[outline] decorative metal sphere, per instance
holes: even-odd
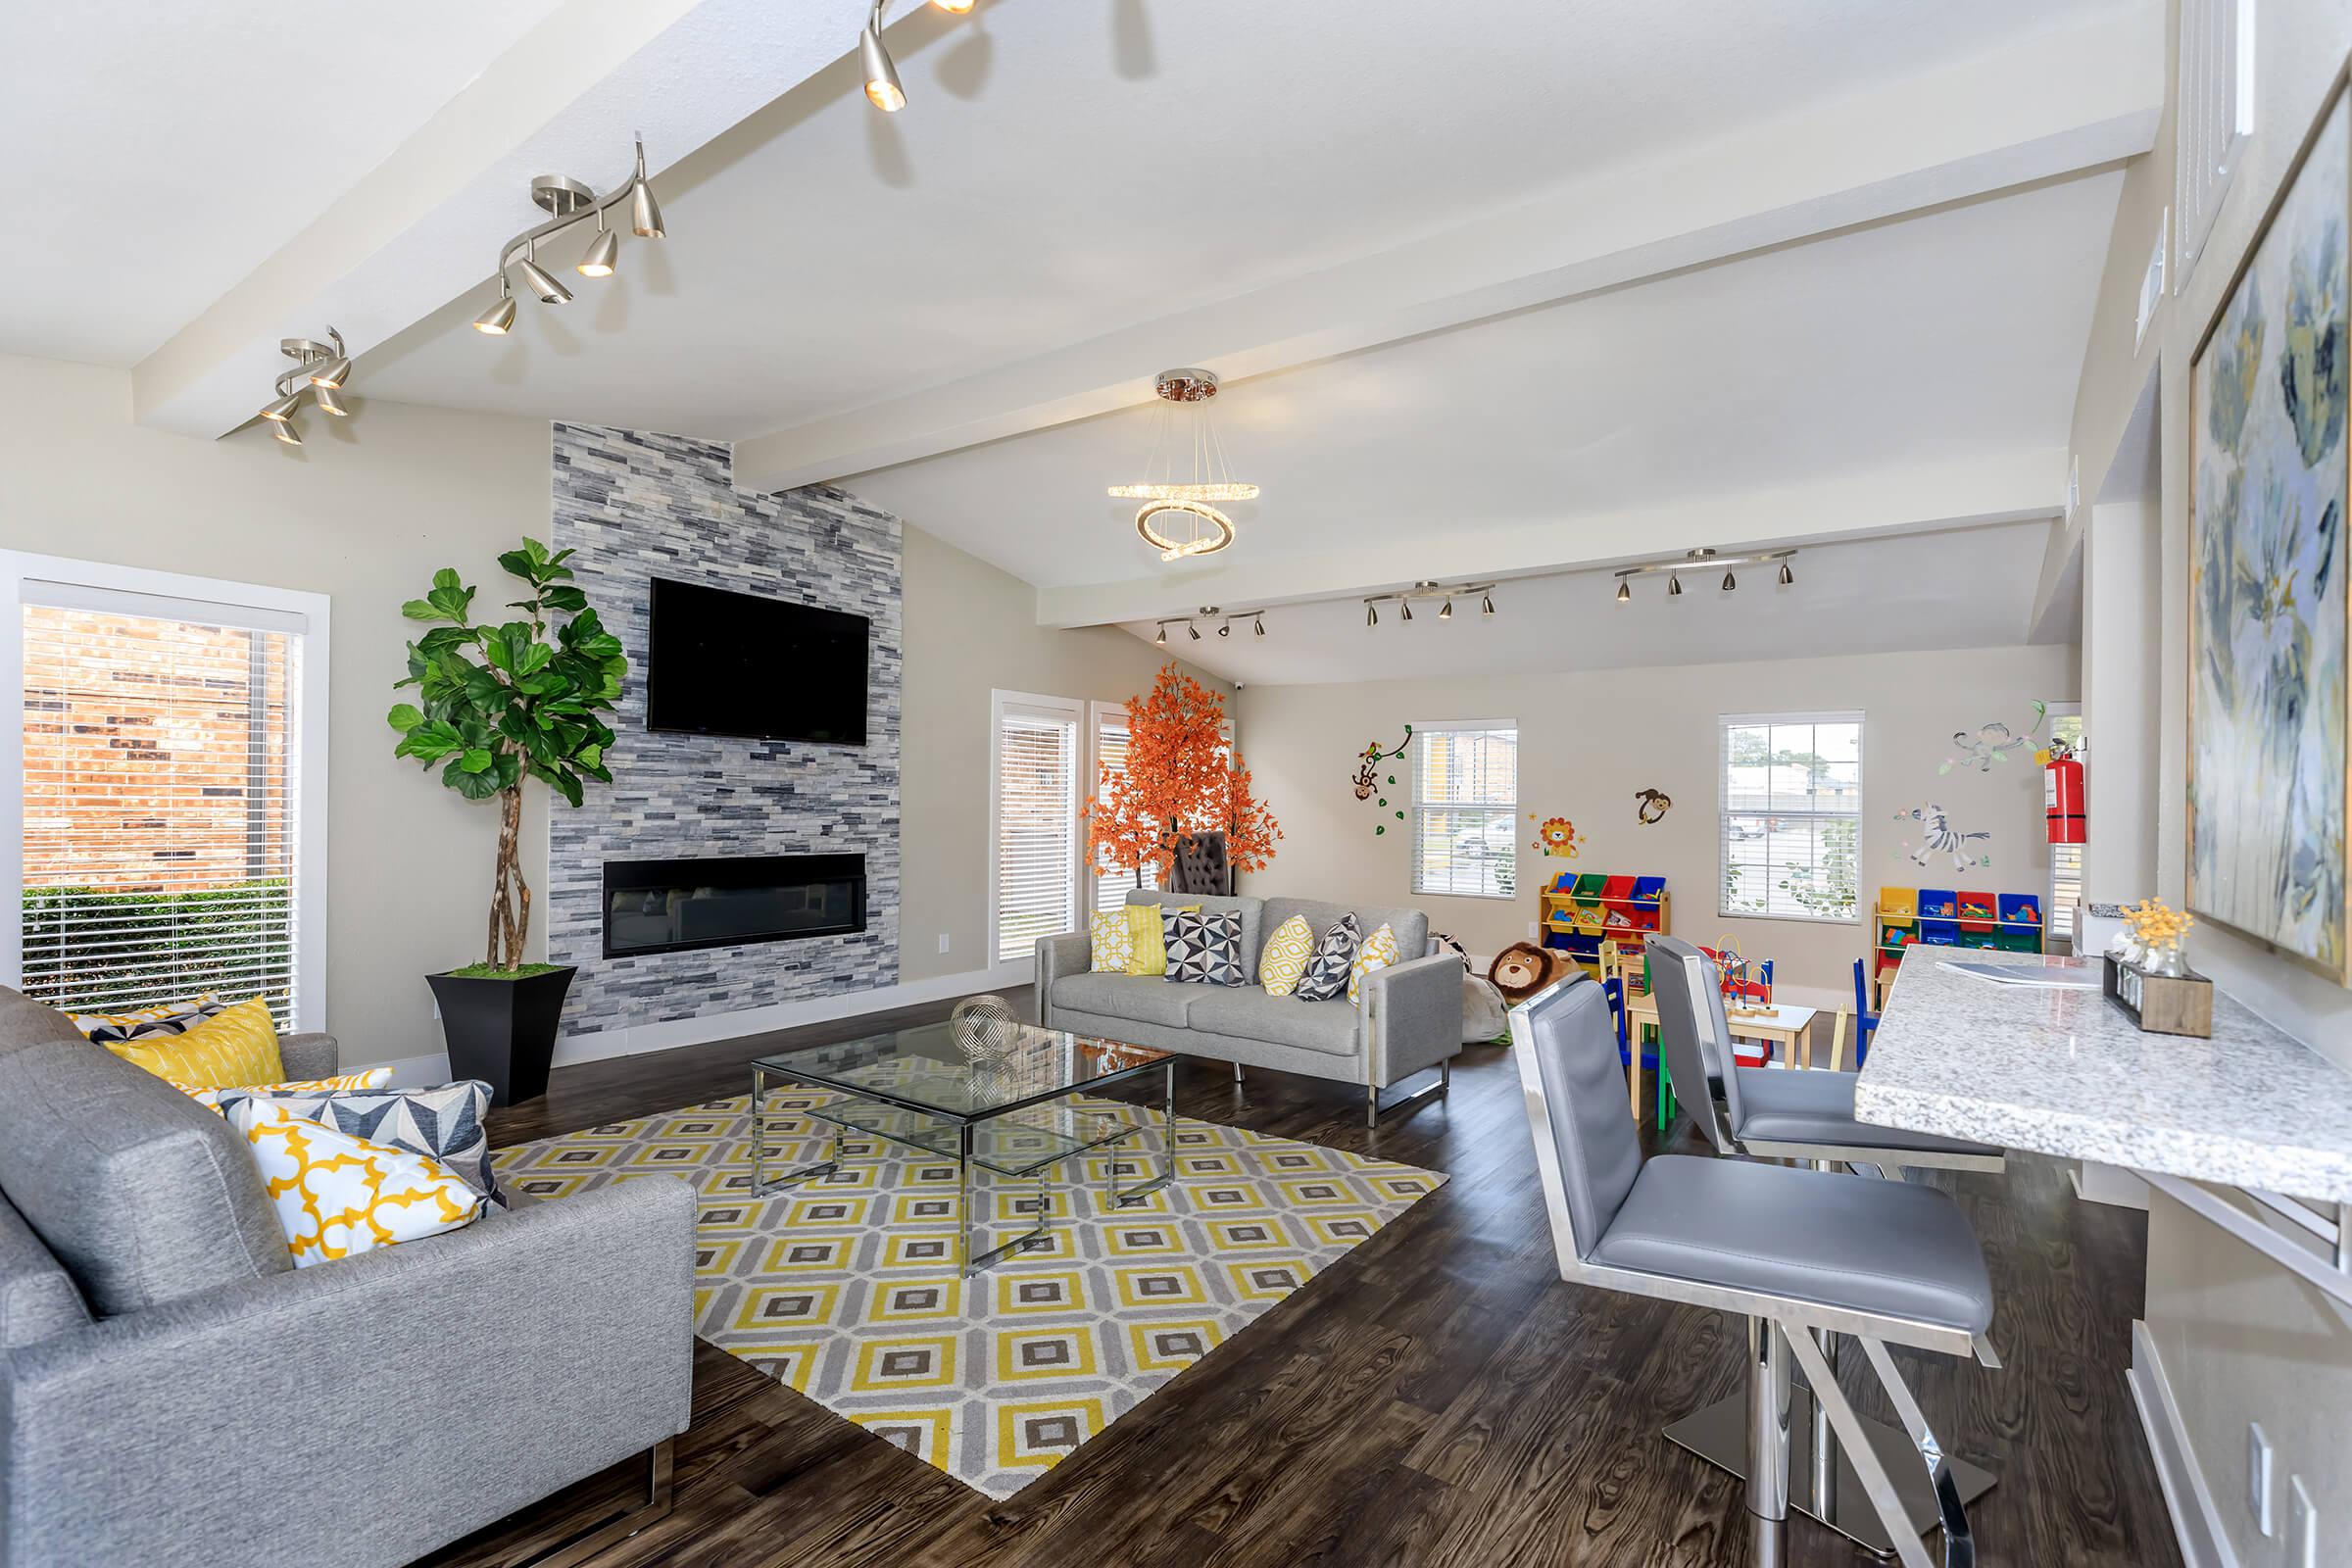
[[[1017,1050],[1021,1033],[1021,1020],[1012,1005],[1000,996],[985,995],[967,998],[957,1003],[952,1011],[951,1028],[957,1047],[967,1058],[976,1061],[1000,1061]]]

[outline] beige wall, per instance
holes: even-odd
[[[904,533],[905,683],[903,696],[901,980],[910,981],[987,968],[991,690],[1017,691],[1091,701],[1121,702],[1148,689],[1164,660],[1163,652],[1117,628],[1047,629],[1036,626],[1035,588],[931,536],[907,520]],[[1188,672],[1222,692],[1226,684],[1188,665]],[[950,952],[937,951],[942,934],[949,938]]]
[[[255,429],[213,443],[133,426],[124,372],[0,356],[0,547],[324,593],[331,597],[327,1025],[343,1038],[346,1063],[437,1054],[443,1049],[424,973],[479,958],[496,835],[496,811],[466,803],[390,754],[394,737],[382,721],[416,625],[401,618],[399,603],[421,592],[435,567],[453,564],[478,586],[496,575],[495,555],[526,532],[544,535],[549,514],[549,432],[542,422],[361,401],[347,425],[307,416],[306,447],[292,450]],[[526,876],[545,886],[544,828]]]
[[[1730,932],[1753,959],[1772,958],[1791,1000],[1831,1004],[1851,994],[1850,964],[1869,948],[1869,906],[1881,883],[2041,892],[2048,877],[2039,776],[2030,759],[1938,776],[1954,733],[1996,718],[2020,726],[2034,700],[2075,699],[2076,650],[2044,647],[1544,675],[1249,688],[1238,697],[1242,750],[1287,833],[1274,865],[1249,880],[1250,892],[1416,906],[1481,956],[1530,935],[1540,886],[1563,869],[1667,876],[1674,932],[1701,943]],[[1718,714],[1824,710],[1864,711],[1862,907],[1855,924],[1719,917]],[[1512,901],[1412,895],[1405,823],[1376,836],[1377,808],[1352,796],[1353,759],[1375,735],[1393,743],[1403,722],[1513,720],[1520,733],[1520,893]],[[1955,827],[1992,831],[1992,867],[1955,878],[1948,858],[1925,872],[1902,857],[1896,811],[1931,800],[1948,808]],[[1533,853],[1529,814],[1568,816],[1586,842],[1573,861]],[[1635,794],[1655,786],[1676,803],[1658,825],[1637,824]],[[1409,807],[1409,777],[1400,769],[1392,808]]]
[[[2168,106],[2155,150],[2128,171],[2076,406],[2073,434],[2085,498],[2100,496],[2149,377],[2158,389],[2161,495],[2154,516],[2161,582],[2151,622],[2118,654],[2102,633],[2092,657],[2121,664],[2089,670],[2089,685],[2102,694],[2133,679],[2157,683],[2156,891],[2177,904],[2183,898],[2185,852],[2188,360],[2352,42],[2352,4],[2337,0],[2259,6],[2255,70],[2257,126],[2200,260],[2180,294],[2168,294],[2142,345],[2133,350],[2133,314],[2140,275],[2174,188],[2174,64],[2168,61]],[[2327,1298],[2218,1230],[2158,1196],[2151,1206],[2146,1320],[2182,1411],[2184,1426],[2239,1562],[2257,1568],[2283,1562],[2284,1539],[2261,1537],[2244,1500],[2246,1423],[2259,1419],[2277,1446],[2280,1489],[2289,1473],[2302,1475],[2327,1530],[2322,1560],[2341,1559],[2352,1521],[2352,1454],[2343,1444],[2352,1396],[2352,1325]],[[2189,938],[2190,961],[2273,1021],[2352,1068],[2352,993],[2209,925]],[[2099,766],[2099,734],[2090,729],[2091,768]]]

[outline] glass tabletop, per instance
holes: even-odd
[[[828,1093],[808,1104],[807,1114],[856,1131],[895,1141],[952,1159],[958,1156],[963,1128],[970,1126],[972,1162],[1005,1177],[1026,1177],[1069,1155],[1119,1141],[1147,1127],[1148,1119],[1142,1111],[1125,1105],[1095,1109],[1064,1103],[1028,1105],[972,1124],[847,1093]]]
[[[845,1043],[760,1057],[754,1067],[797,1084],[845,1090],[853,1095],[957,1122],[984,1120],[1062,1096],[1130,1079],[1172,1058],[1170,1053],[1001,1020],[982,1026],[946,1021]]]

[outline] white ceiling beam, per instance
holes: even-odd
[[[1385,528],[1382,519],[1366,519],[1366,543],[1348,551],[1289,558],[1200,559],[1179,573],[1037,590],[1037,621],[1055,628],[1152,620],[1215,603],[1229,611],[1392,591],[1438,573],[1454,583],[1606,568],[1709,545],[1727,556],[1745,550],[1987,525],[2054,515],[2061,510],[2066,458],[2062,448],[1978,456],[1823,480],[1812,484],[1595,515],[1521,519],[1481,528],[1448,528],[1439,549],[1415,527]]]
[[[365,396],[365,353],[473,286],[487,287],[501,243],[545,217],[527,199],[532,176],[561,172],[605,190],[630,172],[631,134],[642,131],[656,175],[841,56],[854,39],[863,7],[855,0],[794,6],[763,0],[566,0],[544,23],[495,61],[396,151],[132,371],[133,413],[141,423],[210,438],[250,420],[288,363],[276,351],[282,336],[321,337],[333,323],[363,360],[353,388]]]
[[[2151,147],[2163,100],[2162,8],[2140,8],[1829,103],[1635,168],[1614,170],[1464,225],[1231,299],[1132,326],[942,386],[737,442],[736,485],[760,493],[849,476],[1150,402],[1152,373],[1170,364],[1205,364],[1238,380],[2126,159]]]

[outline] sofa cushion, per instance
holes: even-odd
[[[1302,1002],[1294,997],[1271,997],[1254,987],[1232,990],[1215,989],[1200,991],[1193,1002],[1189,1027],[1196,1031],[1293,1047],[1338,1055],[1357,1055],[1360,1012],[1344,999],[1322,1002]]]
[[[1187,1027],[1187,1009],[1192,999],[1202,994],[1199,988],[1167,985],[1160,976],[1130,976],[1091,973],[1064,975],[1054,982],[1053,1000],[1056,1008],[1069,1008],[1104,1016],[1135,1019],[1175,1028]]]
[[[1294,914],[1302,916],[1318,934],[1326,930],[1344,914],[1354,913],[1360,932],[1371,933],[1384,923],[1390,925],[1398,943],[1401,962],[1425,956],[1428,951],[1429,925],[1427,914],[1418,908],[1345,905],[1303,899],[1271,898],[1264,901],[1263,916],[1269,931]]]
[[[1237,910],[1169,912],[1162,915],[1168,967],[1164,979],[1170,982],[1234,987],[1247,983],[1239,953],[1241,916]]]
[[[1094,911],[1089,917],[1089,967],[1093,972],[1125,974],[1134,966],[1135,946],[1130,919],[1123,906],[1115,909]]]
[[[1362,935],[1352,912],[1343,912],[1338,921],[1321,933],[1314,955],[1292,995],[1301,1002],[1329,1001],[1344,994]]]
[[[269,1187],[286,1245],[298,1268],[332,1262],[374,1249],[442,1234],[471,1223],[483,1213],[488,1198],[434,1158],[350,1135],[298,1115],[277,1101],[247,1097],[225,1109],[226,1122],[251,1143],[255,1162]]]
[[[154,1038],[141,1037],[106,1045],[106,1050],[168,1081],[215,1088],[286,1081],[274,1022],[266,1003],[257,996],[198,1021],[179,1035]]]
[[[1196,907],[1209,913],[1232,910],[1242,914],[1241,943],[1241,959],[1246,973],[1254,974],[1266,927],[1261,922],[1262,901],[1250,896],[1179,895],[1153,890],[1130,890],[1126,902],[1131,906],[1142,904],[1164,904],[1170,906]]]
[[[1269,934],[1259,958],[1256,972],[1259,983],[1269,996],[1287,997],[1295,990],[1313,955],[1317,935],[1302,917],[1293,915]]]
[[[488,1084],[466,1079],[437,1087],[403,1090],[354,1083],[346,1088],[293,1085],[210,1092],[210,1101],[223,1115],[233,1115],[234,1104],[257,1097],[291,1114],[371,1143],[434,1159],[484,1196],[498,1199],[484,1122],[491,1102]]]
[[[0,1199],[0,1353],[24,1348],[92,1321],[73,1279],[27,1226],[14,1207]]]
[[[155,1076],[85,1041],[66,1016],[0,987],[0,1191],[73,1278],[96,1316],[122,1314],[291,1268],[279,1226],[245,1144],[220,1117]]]

